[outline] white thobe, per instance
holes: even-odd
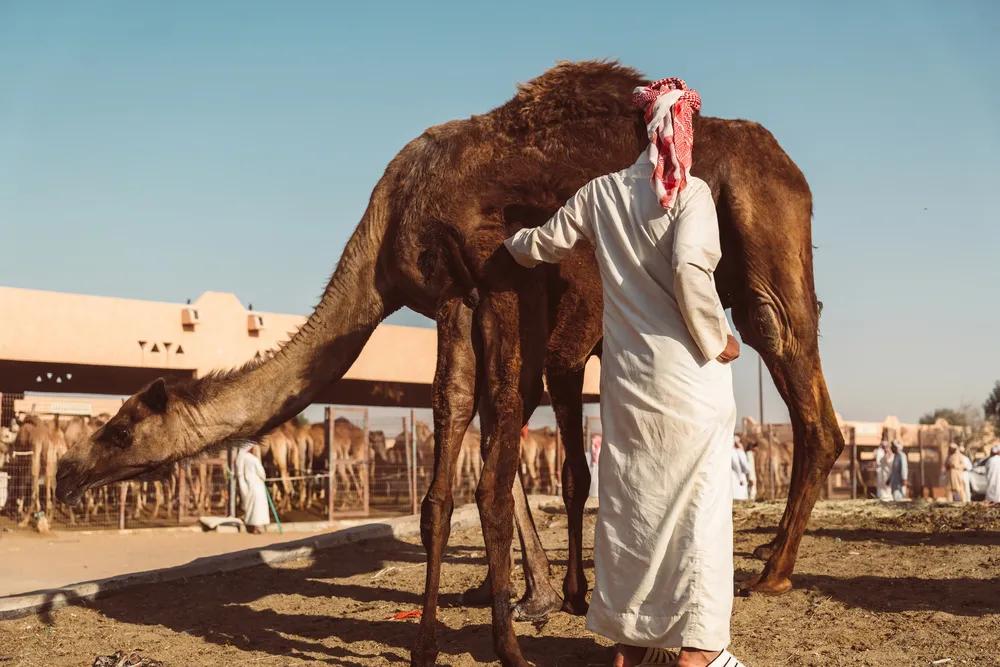
[[[891,501],[893,498],[889,480],[891,473],[891,468],[892,458],[887,455],[884,449],[880,447],[875,451],[876,467],[876,498],[883,501]]]
[[[985,500],[989,502],[1000,502],[1000,455],[992,455],[987,461],[985,465],[986,471],[986,481]]]
[[[269,510],[265,483],[266,475],[260,459],[247,449],[240,449],[237,454],[234,465],[244,514],[243,519],[245,524],[249,526],[263,526],[270,523]]]
[[[964,482],[965,494],[965,498],[970,501],[972,500],[971,482],[971,478],[973,466],[973,463],[971,459],[968,455],[963,453],[962,456],[965,463]]]
[[[745,451],[734,446],[731,453],[731,476],[732,494],[734,500],[749,500],[749,475],[750,471],[749,462]]]
[[[580,239],[588,239],[594,247],[604,294],[601,408],[603,439],[599,467],[599,508],[594,551],[596,581],[587,619],[588,629],[618,642],[637,646],[724,648],[729,644],[733,595],[732,506],[729,471],[736,413],[730,367],[715,360],[724,349],[730,332],[712,277],[721,255],[717,218],[711,191],[705,182],[692,176],[670,211],[662,210],[650,185],[651,166],[644,154],[631,168],[590,181],[542,227],[522,230],[506,242],[511,254],[524,266],[560,261]]]

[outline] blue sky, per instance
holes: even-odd
[[[488,110],[509,98],[517,82],[532,78],[560,59],[614,58],[654,76],[681,75],[702,92],[705,114],[756,119],[766,125],[803,169],[815,194],[816,287],[823,302],[822,352],[836,408],[849,419],[879,419],[890,413],[909,420],[936,406],[981,401],[1000,374],[1000,231],[998,225],[1000,157],[1000,5],[994,2],[845,2],[809,8],[801,3],[653,3],[523,2],[487,3],[21,2],[0,2],[0,285],[179,301],[208,289],[233,291],[259,309],[305,313],[314,305],[380,174],[397,149],[430,125]],[[738,405],[745,414],[756,414],[756,359],[750,352],[736,367]],[[766,395],[769,418],[783,417],[774,390]],[[420,318],[404,312],[392,321],[419,324]]]

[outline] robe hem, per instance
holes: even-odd
[[[621,644],[643,647],[668,648],[691,647],[712,651],[724,650],[730,643],[731,635],[727,628],[725,632],[718,630],[714,632],[708,630],[702,621],[684,621],[675,616],[652,616],[633,612],[617,613],[602,609],[599,604],[592,600],[590,612],[587,617],[586,628],[590,631]],[[648,632],[628,631],[635,628],[635,619],[642,619],[646,621],[660,621],[669,626],[661,632]]]

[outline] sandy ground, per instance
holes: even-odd
[[[861,501],[820,504],[804,540],[792,592],[777,598],[752,596],[735,601],[733,651],[752,667],[775,665],[928,665],[950,657],[952,665],[1000,665],[1000,507],[885,506]],[[418,608],[423,581],[422,550],[417,540],[375,542],[329,551],[317,559],[134,589],[86,606],[69,607],[44,615],[0,623],[0,665],[90,665],[96,656],[132,649],[170,665],[292,665],[322,663],[347,666],[405,664],[416,632],[416,622],[388,620],[393,613]],[[454,533],[444,570],[440,664],[467,666],[492,662],[487,610],[462,608],[456,595],[485,574],[479,531]],[[539,666],[563,667],[607,664],[607,643],[586,633],[582,619],[559,613],[542,625],[518,624],[525,655]],[[739,578],[759,569],[747,552],[770,535],[781,510],[778,504],[759,504],[736,511],[736,565]],[[556,511],[540,514],[543,539],[558,572],[565,560],[565,517]]]

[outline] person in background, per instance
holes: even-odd
[[[889,481],[892,470],[892,465],[894,457],[888,439],[883,439],[875,452],[876,470],[876,498],[882,501],[892,501],[892,493]]]
[[[740,438],[739,436],[734,436],[734,445],[731,454],[731,480],[733,496],[733,501],[749,500],[748,486],[749,470],[749,463]]]
[[[959,451],[962,456],[965,465],[964,480],[965,497],[967,502],[972,500],[971,482],[973,463],[972,459],[969,457],[967,449],[965,445],[959,445]]]
[[[889,483],[891,490],[893,500],[898,501],[905,500],[908,496],[908,464],[905,451],[903,449],[900,442],[897,440],[892,443],[890,450],[892,454],[891,465],[891,472],[889,478]]]
[[[249,533],[258,534],[263,533],[265,527],[270,523],[269,508],[265,483],[266,475],[261,461],[253,451],[254,443],[247,441],[237,446],[238,451],[234,465],[237,482],[242,501],[243,519]]]
[[[948,471],[948,478],[950,497],[951,501],[966,502],[970,499],[966,491],[966,471],[971,469],[971,465],[966,466],[966,457],[960,452],[957,444],[953,442],[949,445],[949,455],[945,463],[946,470]]]
[[[591,484],[589,491],[589,496],[593,498],[598,497],[598,475],[599,461],[602,439],[602,434],[596,433],[591,436],[590,459]]]
[[[985,499],[987,502],[1000,503],[1000,442],[991,448],[991,454],[986,463],[986,484]]]
[[[756,440],[745,445],[745,449],[748,466],[748,499],[752,501],[756,500],[757,490],[757,481],[755,455],[755,451],[759,444]]]

